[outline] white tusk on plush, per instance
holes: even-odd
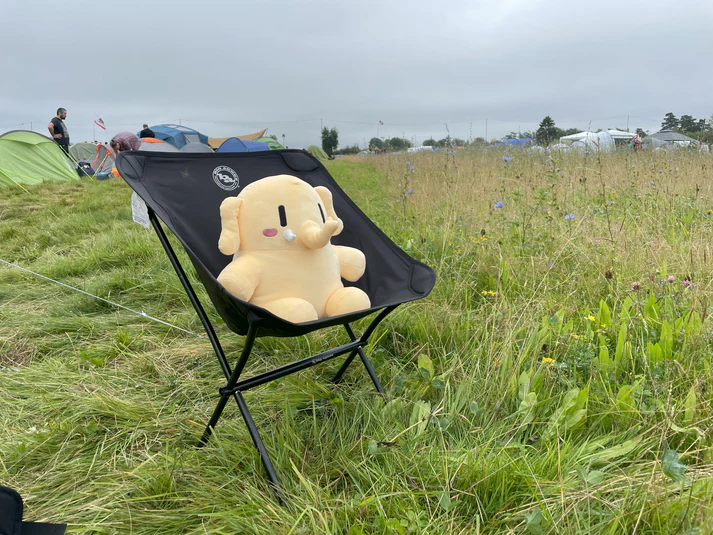
[[[286,229],[283,233],[283,237],[286,241],[291,242],[295,240],[296,239],[296,235],[294,233],[291,229]]]

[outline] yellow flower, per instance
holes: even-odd
[[[606,328],[607,325],[605,324],[601,324],[602,329],[603,328]]]
[[[590,315],[586,318],[593,322],[597,321],[596,320],[596,318],[592,315]]]
[[[482,293],[485,297],[486,296],[488,295],[488,291],[487,290],[483,290]]]
[[[713,210],[711,209],[710,209],[706,212],[710,215],[711,214],[713,214]]]
[[[547,357],[544,357],[541,362],[544,364],[546,364],[551,365],[555,363],[555,360],[551,358]]]
[[[481,236],[481,240],[483,241],[487,241],[488,240],[487,236]]]

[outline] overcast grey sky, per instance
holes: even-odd
[[[339,129],[341,145],[364,142],[376,135],[413,137],[418,144],[427,136],[445,137],[447,122],[452,135],[464,138],[472,137],[484,136],[487,117],[489,139],[512,131],[534,129],[545,115],[551,115],[559,127],[606,128],[628,126],[657,130],[666,111],[708,118],[713,112],[713,0],[588,1],[559,0],[385,1],[310,1],[164,0],[109,2],[93,0],[2,0],[0,74],[0,131],[31,127],[46,134],[46,124],[60,105],[68,109],[67,125],[73,142],[92,138],[94,117],[99,114],[109,127],[102,140],[122,130],[138,131],[143,123],[181,122],[213,137],[247,133],[266,127],[293,148],[319,142],[320,120]]]

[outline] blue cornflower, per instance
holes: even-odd
[[[412,189],[408,189],[406,192],[406,194],[410,194],[414,191]]]
[[[409,161],[407,161],[406,164],[408,166],[412,163]]]
[[[497,208],[502,208],[503,204],[503,202],[501,201],[499,201],[495,203],[494,207]]]
[[[655,183],[652,179],[649,183],[649,185],[653,186],[654,184],[655,186]]]
[[[503,161],[508,162],[510,162],[512,159],[513,158],[508,156],[504,156],[502,157]]]
[[[663,170],[658,170],[658,173],[663,173]]]
[[[547,154],[548,152],[549,154],[549,149],[544,149],[543,153]]]
[[[587,155],[591,154],[590,151],[585,151],[584,154]]]
[[[410,165],[409,169],[410,171],[414,171],[414,166],[412,165]]]
[[[575,216],[574,213],[571,213],[564,216],[565,221],[566,220],[570,220],[574,219]]]

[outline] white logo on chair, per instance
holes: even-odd
[[[239,176],[233,169],[227,166],[218,166],[213,171],[212,176],[215,183],[221,188],[225,190],[230,191],[237,189],[239,185]]]

